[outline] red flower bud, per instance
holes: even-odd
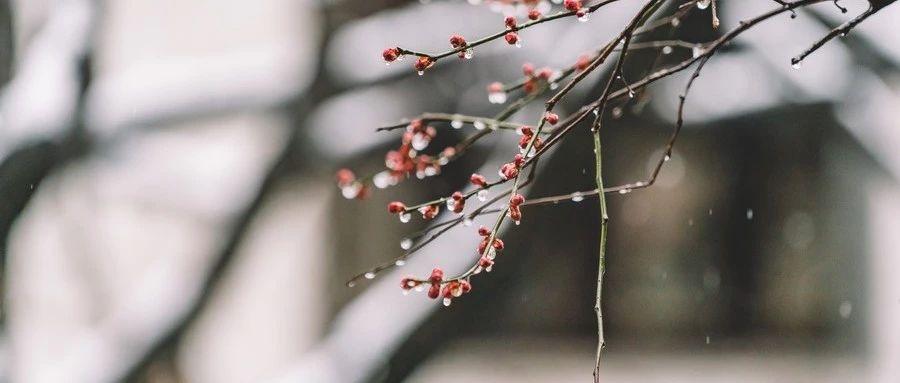
[[[536,89],[537,85],[533,78],[530,77],[524,82],[523,87],[524,92],[529,94],[534,92]]]
[[[335,175],[335,178],[338,186],[342,187],[350,184],[355,181],[355,174],[350,170],[345,168],[337,171]]]
[[[545,113],[545,118],[548,123],[552,125],[556,124],[559,120],[559,116],[557,114],[550,112]]]
[[[533,135],[534,133],[532,127],[528,126],[523,126],[518,129],[519,133],[525,136],[529,137]]]
[[[457,48],[462,47],[467,45],[466,40],[461,35],[455,34],[451,36],[449,40],[450,44],[453,48]]]
[[[584,54],[584,55],[579,56],[575,64],[575,69],[579,71],[585,71],[588,67],[590,64],[592,60],[591,59],[588,55]]]
[[[403,278],[401,281],[401,288],[405,290],[408,290],[413,288],[417,286],[419,283],[412,279],[413,278]]]
[[[525,160],[523,155],[521,154],[516,154],[514,157],[514,162],[513,162],[516,167],[520,167],[523,165]]]
[[[463,280],[459,282],[462,293],[469,293],[472,289],[471,283],[467,280]]]
[[[582,4],[580,0],[565,0],[564,2],[564,6],[567,10],[572,11],[577,11],[582,8]]]
[[[515,29],[517,24],[516,18],[513,16],[507,16],[504,21],[505,24],[507,28],[511,29]]]
[[[444,274],[441,268],[434,268],[429,278],[429,281],[434,284],[438,284],[439,283],[443,280]]]
[[[503,84],[499,82],[493,82],[487,86],[487,91],[490,93],[498,93],[503,92]]]
[[[419,209],[419,212],[422,213],[423,219],[432,219],[438,214],[439,210],[439,209],[438,205],[429,205]]]
[[[519,171],[516,165],[512,163],[508,163],[503,165],[500,169],[499,175],[505,180],[510,179],[517,178]]]
[[[457,192],[452,193],[451,198],[456,201],[458,201],[462,200],[464,196],[463,195],[460,191],[455,191]]]
[[[432,299],[435,299],[439,297],[441,288],[440,284],[434,284],[433,283],[429,289],[428,294],[427,296]]]
[[[433,65],[433,61],[428,57],[426,56],[420,56],[416,61],[414,64],[414,68],[418,71],[423,71],[427,69]]]
[[[553,74],[553,70],[549,68],[545,67],[541,68],[538,74],[538,77],[546,81],[550,81],[549,80]]]
[[[511,219],[517,223],[522,220],[522,216],[520,208],[516,206],[511,206],[509,210],[509,215]]]
[[[488,228],[484,226],[480,226],[478,230],[478,234],[483,237],[489,236],[491,234],[491,230]]]
[[[397,214],[402,213],[406,211],[406,207],[404,203],[397,201],[395,201],[388,204],[388,211],[392,214]]]
[[[518,40],[518,35],[514,32],[508,32],[504,37],[506,41],[509,45],[513,45],[517,44]]]
[[[388,48],[384,50],[382,54],[384,61],[388,62],[392,62],[398,59],[400,55],[400,51],[396,48]]]
[[[485,177],[482,175],[475,173],[473,173],[470,177],[470,182],[474,185],[482,187],[486,186],[487,182]]]
[[[494,263],[494,261],[486,257],[481,257],[478,264],[480,268],[481,267],[485,269],[488,269],[492,267]]]
[[[510,206],[518,206],[524,203],[525,199],[523,195],[516,193],[518,194],[515,194],[511,197],[509,202]]]
[[[533,75],[534,70],[534,66],[530,63],[527,63],[523,64],[522,69],[524,75],[529,77]]]
[[[528,14],[528,18],[531,20],[537,20],[542,16],[540,12],[536,9],[531,9]]]

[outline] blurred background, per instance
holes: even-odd
[[[374,133],[376,127],[428,111],[490,116],[503,107],[487,103],[486,84],[517,80],[523,61],[560,69],[615,35],[643,2],[628,0],[609,6],[585,23],[561,20],[521,32],[521,50],[498,42],[479,47],[468,62],[442,61],[420,78],[406,61],[385,68],[380,51],[394,45],[427,52],[445,51],[447,36],[458,32],[471,40],[502,29],[502,14],[524,14],[521,6],[477,1],[329,0],[0,0],[0,265],[3,297],[0,326],[0,382],[589,382],[597,334],[594,313],[598,219],[596,199],[527,209],[522,225],[503,234],[507,247],[494,272],[473,279],[474,291],[445,308],[419,294],[403,297],[397,283],[405,275],[424,275],[436,265],[450,272],[469,267],[479,237],[463,226],[431,244],[401,268],[348,289],[346,279],[399,254],[401,238],[427,225],[417,218],[405,225],[383,211],[388,200],[420,202],[464,188],[471,172],[493,175],[519,137],[494,133],[438,176],[377,191],[366,201],[344,200],[333,182],[334,171],[346,166],[363,175],[383,170],[383,154],[398,143],[400,133]],[[842,0],[846,15],[827,2],[791,18],[784,14],[743,35],[708,64],[687,102],[686,125],[673,156],[653,188],[609,197],[611,221],[604,303],[608,349],[600,376],[611,382],[900,382],[900,37],[900,6],[891,6],[807,59],[798,71],[788,61],[832,27],[865,9],[865,0]],[[671,131],[685,74],[657,83],[604,125],[605,173],[609,186],[646,178]],[[585,129],[577,130],[542,162],[529,198],[593,189],[592,143]],[[676,30],[653,36],[701,43],[778,4],[767,0],[719,0],[722,28],[711,29],[709,9],[692,11]],[[598,95],[604,76],[594,75],[557,109],[564,115]],[[630,59],[632,81],[651,69],[656,52],[645,52]],[[473,132],[439,125],[435,151]],[[691,50],[677,49],[662,59],[663,66],[691,57]],[[528,122],[541,113],[534,104],[511,119]]]

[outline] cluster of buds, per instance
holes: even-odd
[[[424,71],[434,65],[434,61],[431,57],[425,56],[419,56],[417,60],[415,61],[414,66],[417,72],[420,76],[424,74]]]
[[[337,185],[341,190],[343,196],[348,199],[365,199],[369,194],[369,190],[367,186],[361,182],[357,180],[355,175],[350,169],[341,169],[336,172],[335,178]]]
[[[458,53],[458,57],[468,59],[473,58],[474,52],[472,48],[466,48],[468,44],[464,37],[457,34],[455,34],[450,37],[449,41],[451,46],[454,50],[459,49],[461,50]]]
[[[449,210],[456,214],[460,214],[464,211],[465,205],[466,200],[464,195],[459,191],[455,191],[447,200],[447,206]]]
[[[517,131],[521,135],[519,143],[520,151],[523,155],[534,153],[534,151],[539,150],[543,147],[544,143],[540,137],[535,137],[535,132],[531,127],[527,126],[521,126]],[[533,141],[531,152],[528,147],[528,145]],[[526,153],[527,150],[530,153]]]
[[[395,61],[403,60],[403,51],[395,47],[384,49],[381,56],[387,65]],[[429,68],[434,64],[434,60],[430,57],[426,56],[419,56],[413,65],[419,75],[423,75],[425,70]],[[465,44],[464,38],[462,43]]]
[[[527,93],[533,93],[537,88],[539,83],[544,82],[550,82],[552,77],[554,77],[554,71],[547,67],[536,70],[531,63],[525,63],[522,67],[523,74],[526,78],[522,89]]]
[[[502,83],[498,82],[493,82],[488,85],[487,89],[489,102],[493,104],[502,104],[506,102],[507,98],[507,94],[504,88]]]
[[[525,201],[525,197],[520,194],[514,194],[509,201],[509,205],[508,214],[510,218],[517,226],[521,221],[522,215],[520,207]]]
[[[409,277],[401,279],[401,284],[404,294],[408,294],[409,290],[414,289],[419,291],[424,289],[424,285],[428,285],[428,291],[427,296],[433,300],[443,296],[443,304],[448,307],[453,299],[471,291],[472,287],[468,280],[458,280],[444,281],[444,272],[439,268],[434,268],[427,281],[419,281]]]
[[[394,201],[389,203],[387,208],[389,213],[398,215],[400,221],[404,223],[409,222],[411,216],[407,209],[406,205],[403,203],[398,201]]]
[[[478,233],[482,238],[477,248],[477,251],[480,256],[475,272],[476,274],[481,272],[483,270],[489,272],[491,271],[494,264],[494,260],[499,252],[503,250],[505,246],[503,241],[495,237],[491,242],[492,231],[486,227],[482,226],[478,229]]]
[[[514,161],[506,164],[502,165],[498,173],[500,177],[504,180],[512,179],[517,177],[519,173],[520,167],[524,164],[525,160],[523,154],[516,154],[514,157]]]
[[[439,213],[440,209],[439,205],[435,204],[431,204],[433,205],[429,205],[421,207],[417,210],[422,214],[423,219],[429,220],[434,218]]]
[[[435,128],[425,125],[421,120],[417,119],[409,123],[406,131],[402,137],[400,147],[396,150],[390,150],[385,157],[385,164],[388,170],[386,173],[379,173],[376,177],[375,182],[377,187],[384,187],[398,183],[404,177],[415,171],[417,178],[423,178],[439,174],[441,165],[448,156],[455,155],[455,151],[452,147],[446,148],[438,159],[425,155],[418,155],[418,151],[425,149],[436,136],[437,132]],[[380,181],[381,177],[387,177]]]
[[[516,47],[521,47],[518,34],[515,32],[518,30],[516,17],[512,16],[507,16],[504,20],[505,26],[508,31],[505,35],[504,38],[508,44],[518,46]]]

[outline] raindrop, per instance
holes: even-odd
[[[466,59],[469,59],[473,58],[474,54],[474,50],[471,48],[469,48],[464,51],[464,56],[462,56]]]
[[[850,316],[852,312],[852,303],[849,301],[845,300],[840,304],[839,308],[839,312],[840,316],[844,319],[848,319]]]
[[[460,120],[452,120],[450,124],[452,128],[457,129],[458,129],[462,128],[463,124],[464,123]]]
[[[672,18],[671,22],[669,23],[674,27],[678,27],[680,24],[680,19],[676,18]]]
[[[623,189],[619,190],[619,194],[627,194],[631,192],[633,190],[631,189],[625,188],[627,189]]]
[[[693,58],[697,58],[704,54],[704,50],[701,46],[697,45],[692,48],[692,56]]]
[[[796,70],[798,70],[802,68],[802,61],[798,59],[794,59],[793,58],[791,67]]]
[[[612,117],[615,118],[620,118],[623,114],[623,110],[622,108],[617,106],[612,109]]]
[[[430,138],[424,134],[415,134],[412,139],[411,144],[414,150],[420,151],[426,148],[430,142]]]
[[[404,250],[408,250],[412,247],[413,243],[413,240],[409,238],[403,238],[400,242],[400,247]]]
[[[423,292],[425,288],[426,287],[422,284],[420,284],[413,288],[417,292]]]
[[[578,21],[583,23],[589,21],[589,15],[588,13],[584,13],[583,15],[577,18],[578,20]]]
[[[516,41],[515,46],[517,48],[521,48],[522,46],[522,45],[521,41]]]
[[[635,93],[634,91],[629,89],[628,94],[629,98],[633,98],[635,97]]]
[[[671,156],[667,154],[664,158],[664,162],[667,162],[671,160]]]
[[[450,306],[452,299],[450,298],[444,298],[443,301],[443,305],[446,306]]]
[[[485,189],[477,192],[476,196],[478,200],[482,202],[486,201],[489,194],[489,191]]]
[[[467,217],[467,218],[464,219],[462,223],[464,226],[468,227],[472,226],[473,222],[473,220],[472,219]]]
[[[673,48],[670,46],[664,46],[661,51],[663,54],[667,55],[672,53],[673,52]]]
[[[401,223],[408,223],[411,219],[411,214],[407,212],[403,212],[405,213],[400,213],[398,216]]]
[[[707,9],[710,5],[711,4],[711,0],[699,0],[696,4],[697,8],[703,10]]]
[[[748,220],[752,220],[754,216],[754,214],[753,209],[748,209],[746,213],[746,217]]]
[[[424,75],[424,71],[420,70],[418,72],[417,70],[417,74],[420,76],[423,76]]]
[[[476,130],[481,130],[485,129],[486,126],[484,122],[480,121],[475,121],[473,124]]]
[[[507,100],[507,95],[505,92],[501,91],[499,92],[491,92],[489,95],[489,102],[493,104],[502,104],[506,102]]]
[[[708,334],[705,338],[705,342],[706,344],[710,344],[710,337]]]
[[[364,277],[367,279],[374,279],[375,275],[373,272],[368,272],[364,274]]]
[[[554,90],[558,89],[559,85],[557,82],[551,82],[549,85],[550,90]]]
[[[352,184],[342,187],[341,190],[343,197],[347,199],[352,199],[357,197],[362,188],[362,185],[358,183],[352,183]]]
[[[584,197],[582,193],[580,192],[573,192],[571,198],[573,202],[580,202],[584,200]]]
[[[391,173],[387,171],[383,171],[376,174],[373,178],[373,183],[377,188],[382,189],[386,188],[386,187],[390,186],[392,179]]]
[[[404,266],[406,263],[406,261],[401,259],[395,261],[395,266],[399,266],[397,267]]]
[[[409,295],[409,290],[405,289],[401,289],[402,294],[405,296]]]

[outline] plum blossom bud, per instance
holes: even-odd
[[[487,185],[487,183],[486,178],[482,175],[475,173],[473,173],[470,177],[470,183],[477,186],[483,187]]]
[[[478,230],[478,234],[483,237],[489,236],[491,234],[491,230],[488,228],[484,226],[480,226]]]
[[[518,33],[512,32],[507,32],[504,37],[506,41],[509,45],[517,45],[519,38],[517,34]]]
[[[427,69],[431,67],[434,63],[430,57],[424,56],[420,56],[416,61],[414,64],[414,68],[420,73]]]
[[[460,35],[456,34],[455,34],[451,36],[449,40],[450,44],[453,48],[457,48],[462,47],[467,45],[465,38]]]
[[[523,195],[517,193],[513,195],[510,199],[509,204],[511,206],[518,206],[524,203],[525,199]]]
[[[546,120],[549,124],[554,125],[559,121],[559,117],[556,113],[548,112],[544,115]]]
[[[431,273],[429,277],[429,281],[433,284],[438,284],[442,282],[444,275],[443,270],[439,268],[434,268]]]
[[[439,209],[438,205],[429,205],[420,208],[419,211],[422,215],[424,220],[425,219],[432,219],[438,214],[439,210]]]
[[[487,257],[481,257],[478,262],[478,266],[482,268],[486,271],[490,272],[494,262],[493,260]]]
[[[398,214],[402,213],[406,211],[406,207],[404,203],[397,201],[395,201],[388,204],[388,211],[392,214]]]
[[[401,288],[405,290],[409,290],[419,285],[419,282],[418,282],[411,278],[407,277],[401,280]]]
[[[580,56],[579,56],[574,66],[576,70],[581,71],[585,71],[589,66],[591,62],[591,58],[588,55],[584,54]]]
[[[572,11],[577,11],[581,9],[582,5],[581,1],[579,0],[565,0],[564,2],[564,6],[567,10]]]
[[[504,21],[505,24],[508,29],[515,30],[517,26],[517,22],[515,17],[513,16],[507,16]]]
[[[430,286],[427,296],[431,299],[435,299],[439,297],[441,288],[439,284],[435,283]]]
[[[516,178],[518,176],[519,170],[515,164],[511,163],[507,163],[500,167],[499,176],[505,180]]]
[[[542,16],[540,11],[536,9],[531,9],[528,14],[528,18],[531,20],[537,20],[541,18],[541,16]]]
[[[344,168],[337,171],[335,175],[336,182],[339,187],[343,187],[349,185],[355,181],[355,174],[349,169]]]
[[[534,73],[534,68],[533,64],[529,63],[524,63],[522,67],[522,70],[524,75],[529,77],[533,75]]]
[[[514,157],[514,162],[513,162],[516,167],[520,167],[523,165],[525,160],[523,155],[521,154],[516,154]]]
[[[395,48],[387,48],[382,52],[382,56],[384,60],[384,61],[389,63],[395,61],[400,57],[400,53],[399,49]]]

